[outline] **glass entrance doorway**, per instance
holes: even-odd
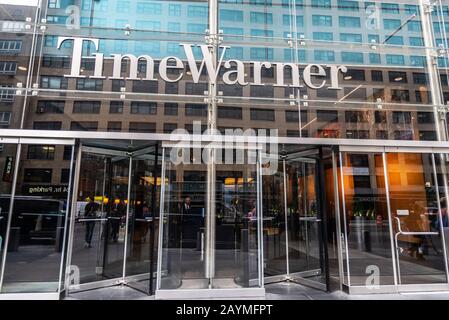
[[[201,146],[197,149],[188,147],[177,147],[166,146],[163,150],[161,211],[160,215],[163,226],[160,234],[158,276],[156,296],[165,298],[188,293],[190,297],[204,293],[209,297],[220,293],[215,289],[226,289],[228,293],[237,290],[243,295],[244,290],[262,287],[260,256],[262,251],[261,235],[260,182],[260,154],[258,150],[238,149],[221,150]],[[207,159],[212,156],[215,160],[211,166]],[[232,160],[230,164],[227,160],[229,155]]]
[[[158,228],[158,184],[160,184],[158,161],[158,143],[138,144],[126,141],[116,141],[108,146],[103,140],[101,145],[88,141],[80,148],[76,198],[73,215],[73,235],[71,241],[70,283],[69,292],[97,287],[124,283],[147,293],[153,292],[153,282],[155,270],[156,245],[155,241]]]
[[[323,183],[322,155],[320,148],[304,148],[298,149],[284,148],[280,153],[277,170],[275,174],[263,177],[262,187],[263,209],[264,269],[265,283],[277,282],[286,280],[296,282],[326,291],[328,287],[327,246],[327,234],[325,230],[325,205]]]

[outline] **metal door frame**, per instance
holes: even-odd
[[[0,142],[9,145],[15,145],[16,147],[13,171],[13,176],[9,204],[8,217],[5,238],[3,242],[3,247],[2,258],[0,262],[0,298],[5,299],[11,298],[15,299],[16,297],[20,299],[29,297],[31,295],[41,296],[46,299],[58,299],[64,290],[63,285],[63,277],[64,267],[66,263],[66,254],[68,250],[67,244],[69,232],[69,227],[68,222],[70,214],[72,185],[72,178],[74,171],[74,165],[75,161],[74,157],[75,143],[75,139],[41,138],[0,138]],[[61,255],[59,267],[58,286],[56,292],[32,293],[28,292],[24,293],[2,293],[7,257],[10,234],[11,223],[14,207],[14,200],[16,196],[16,190],[18,178],[18,173],[20,169],[20,163],[22,159],[22,145],[63,145],[72,147],[70,163],[70,176],[68,186],[67,197],[66,199],[67,203],[65,215],[63,239]]]
[[[264,277],[264,283],[273,283],[286,281],[290,281],[324,291],[329,291],[329,269],[326,224],[327,224],[324,194],[324,175],[322,157],[322,150],[323,146],[317,145],[305,150],[284,156],[278,158],[282,160],[283,192],[283,201],[285,229],[286,273],[284,274]],[[286,161],[290,160],[303,164],[307,163],[315,165],[315,187],[317,198],[317,218],[314,222],[319,223],[318,230],[318,237],[320,268],[290,273],[289,245],[288,215],[287,200],[287,184]],[[322,274],[324,271],[325,283],[322,283],[308,279],[310,277]],[[318,161],[306,157],[309,155],[313,155],[318,154]],[[261,189],[261,197],[264,196]],[[307,229],[307,220],[305,222]]]
[[[443,228],[441,221],[442,216],[441,212],[439,190],[440,186],[437,177],[437,173],[435,161],[435,154],[442,158],[449,153],[449,148],[439,147],[410,147],[400,145],[396,147],[386,146],[348,146],[338,146],[338,154],[340,169],[340,181],[342,206],[343,212],[342,211],[344,229],[343,240],[338,236],[339,257],[341,268],[343,268],[343,262],[346,258],[346,276],[343,270],[340,270],[341,287],[349,293],[354,294],[390,293],[399,292],[449,290],[449,274],[447,248]],[[388,166],[386,157],[387,153],[406,153],[427,154],[431,156],[432,176],[435,181],[436,195],[438,206],[438,218],[440,221],[440,226],[441,238],[446,277],[446,282],[442,283],[406,284],[401,284],[400,275],[399,262],[393,229],[393,222],[390,203],[389,179],[388,174]],[[382,159],[388,215],[391,252],[394,284],[390,285],[382,285],[377,289],[371,289],[361,285],[353,286],[351,284],[347,232],[345,194],[343,176],[344,178],[342,155],[343,152],[348,153],[376,153],[382,155]],[[449,193],[446,168],[441,161],[440,165],[442,170],[445,198],[449,206]],[[339,235],[343,231],[339,228]]]
[[[257,266],[258,272],[258,279],[250,279],[250,285],[257,285],[257,287],[227,288],[215,288],[211,287],[203,289],[165,289],[161,288],[162,268],[164,229],[163,225],[165,212],[165,188],[167,152],[172,146],[181,147],[179,146],[190,147],[190,144],[174,144],[169,141],[165,141],[162,145],[161,185],[159,218],[160,224],[158,238],[158,251],[157,272],[155,294],[156,299],[206,298],[231,298],[236,296],[245,297],[265,297],[264,281],[263,276],[263,262],[262,221],[263,217],[262,214],[257,214],[257,242],[258,250],[257,254],[258,262]],[[262,187],[261,179],[262,175],[260,146],[250,146],[243,149],[246,151],[255,149],[257,153],[256,160],[256,174],[257,178],[256,185],[256,200],[257,212],[262,212],[262,197],[261,193]],[[215,267],[214,254],[216,236],[213,228],[209,231],[209,235],[207,238],[206,248],[212,248],[212,250],[207,250],[205,255],[207,263],[205,265],[209,273],[206,273],[206,277],[213,276]],[[207,146],[200,143],[193,148],[204,148],[208,147],[212,150],[222,146],[221,144],[212,144]],[[210,214],[208,209],[205,216],[209,216],[209,225],[215,224],[214,214]],[[209,178],[207,184],[215,184],[215,180],[210,181],[210,168],[208,168],[208,174]],[[223,146],[226,148],[230,148],[235,149],[235,146]],[[210,195],[206,194],[207,202],[210,198]],[[215,177],[215,171],[211,176]],[[215,189],[208,188],[208,190],[214,190]]]
[[[73,251],[75,219],[77,197],[79,189],[79,181],[81,165],[81,161],[83,153],[88,153],[109,156],[123,157],[129,159],[128,168],[128,178],[127,199],[129,200],[131,196],[131,190],[132,184],[131,179],[133,171],[132,161],[136,158],[149,152],[154,149],[157,153],[158,149],[159,141],[155,141],[154,145],[145,147],[132,152],[120,150],[115,150],[111,148],[96,147],[79,144],[73,182],[74,186],[72,196],[73,201],[71,207],[71,217],[70,221],[71,225],[67,258],[65,289],[68,294],[89,290],[118,285],[122,284],[126,285],[131,281],[138,281],[147,275],[146,273],[128,276],[126,273],[128,246],[130,206],[130,200],[126,206],[125,239],[124,238],[122,276],[112,278],[71,285],[71,273],[70,269]],[[151,280],[154,276],[151,271],[147,273],[150,278],[149,291],[145,294],[154,294]],[[153,167],[157,168],[158,155],[155,155],[155,163]],[[152,267],[153,261],[150,261],[150,271]],[[142,291],[137,288],[130,286],[135,290]],[[102,256],[106,257],[106,251]],[[106,180],[106,171],[104,178]],[[153,232],[152,237],[155,236]]]

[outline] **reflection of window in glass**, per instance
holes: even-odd
[[[238,107],[231,107],[223,106],[219,106],[218,109],[218,118],[235,119],[242,119],[242,108]]]
[[[65,101],[58,101],[50,100],[48,101],[38,101],[37,109],[36,112],[39,113],[55,113],[60,114],[64,113],[64,111]]]
[[[219,91],[223,92],[223,95],[226,96],[235,96],[239,97],[243,96],[243,87],[239,85],[231,85],[219,84]]]
[[[129,132],[134,132],[151,133],[155,133],[156,131],[156,125],[155,123],[137,122],[130,122],[129,125]]]
[[[394,131],[394,140],[413,140],[413,131],[409,130],[396,130],[398,131]]]
[[[184,128],[185,130],[191,134],[193,134],[193,125],[191,124],[186,124]],[[205,132],[203,131],[207,130],[207,125],[201,125],[201,132]],[[197,130],[197,128],[194,129]]]
[[[406,14],[411,15],[415,14],[418,15],[420,14],[419,10],[419,6],[418,5],[414,5],[406,4],[405,6],[404,4],[405,12]]]
[[[409,112],[397,111],[393,111],[393,115],[392,113],[393,119],[393,123],[398,124],[410,124],[411,122],[411,113]]]
[[[221,9],[219,15],[221,21],[229,21],[242,22],[243,20],[243,11],[239,10]]]
[[[376,133],[376,139],[383,140],[387,140],[388,138],[388,132],[385,130],[377,130]]]
[[[72,121],[70,125],[70,130],[75,131],[97,131],[98,126],[98,122],[92,121],[83,121],[77,122],[79,121]]]
[[[425,67],[426,60],[425,56],[410,56],[410,65],[414,66]]]
[[[101,113],[100,112],[101,101],[75,101],[73,107],[73,113],[97,114]]]
[[[339,25],[340,27],[353,28],[360,28],[361,26],[360,18],[358,17],[340,16],[339,19]]]
[[[177,124],[175,123],[164,123],[163,128],[163,132],[166,133],[171,133],[175,130],[177,129]]]
[[[389,184],[392,185],[401,185],[401,177],[400,173],[396,172],[389,172],[388,176],[389,178]]]
[[[370,177],[368,174],[367,176],[361,175],[353,175],[353,177],[354,189],[359,188],[363,188],[370,189],[371,187]]]
[[[0,74],[6,74],[13,75],[16,73],[17,67],[17,62],[7,61],[0,61]]]
[[[350,166],[353,167],[369,167],[369,159],[367,154],[362,154],[352,153],[347,156],[349,156]]]
[[[380,54],[370,53],[369,54],[369,62],[372,64],[380,64],[381,62],[381,58]]]
[[[110,102],[109,113],[114,114],[119,114],[123,113],[123,101],[112,101]]]
[[[416,20],[412,21],[409,21],[407,25],[408,29],[408,31],[419,32],[421,32],[422,29],[421,22],[422,21]]]
[[[15,88],[14,90],[13,85],[9,85],[9,84],[7,85],[0,85],[0,101],[5,102],[12,102],[14,98],[15,92]]]
[[[60,76],[41,76],[40,80],[41,84],[41,88],[48,89],[67,89],[68,85],[68,78],[67,78]]]
[[[288,110],[286,111],[285,112],[285,121],[288,122],[292,122],[299,123],[299,113],[298,111]],[[306,124],[307,120],[307,111],[303,110],[301,112],[301,121],[302,125]]]
[[[69,183],[70,175],[70,169],[63,168],[65,169],[61,169],[60,183],[64,184],[68,184]]]
[[[49,169],[46,169],[26,168],[28,169],[24,169],[24,177],[23,181],[25,182],[38,183],[51,183],[52,177],[52,169],[48,168]]]
[[[186,104],[185,107],[185,115],[187,116],[191,116],[206,117],[207,115],[207,105],[201,104]]]
[[[345,121],[348,123],[353,123],[368,122],[369,116],[368,112],[364,111],[345,111]]]
[[[118,0],[116,6],[116,12],[121,13],[129,13],[130,11],[130,1],[122,0]]]
[[[72,156],[72,146],[70,146],[66,145],[65,147],[64,145],[63,154],[63,160],[71,160]]]
[[[425,184],[424,181],[424,176],[422,172],[407,172],[406,177],[407,175],[407,184],[410,185],[422,186]]]
[[[250,55],[251,59],[258,60],[265,60],[269,61],[273,60],[274,52],[273,48],[259,47],[260,48],[253,47],[251,48],[250,49]]]
[[[22,47],[22,41],[20,40],[0,40],[0,53],[5,54],[15,54],[20,52]]]
[[[379,35],[371,34],[369,34],[368,37],[368,42],[371,43],[380,43],[380,39]]]
[[[317,110],[317,121],[320,122],[338,122],[338,112],[334,110]]]
[[[165,93],[168,94],[178,94],[179,84],[176,82],[166,82],[165,85]]]
[[[401,20],[397,19],[383,19],[383,21],[384,29],[389,30],[395,30],[399,28],[401,24]]]
[[[188,82],[186,83],[185,84],[185,92],[186,94],[195,95],[204,95],[207,90],[207,83],[198,83]]]
[[[62,122],[60,121],[34,121],[33,124],[33,129],[38,130],[61,130],[62,126]]]
[[[291,21],[293,17],[292,15],[283,15],[283,25],[286,26],[290,26],[292,25],[292,21]],[[297,15],[296,18],[296,27],[300,28],[304,27],[304,17],[302,16]],[[298,36],[299,38],[299,33]]]
[[[251,120],[270,121],[275,121],[275,114],[274,110],[268,109],[261,109],[251,108],[250,111],[250,118]]]
[[[109,121],[107,125],[107,131],[112,132],[119,132],[121,131],[122,123],[119,121]]]
[[[440,80],[442,85],[444,86],[448,86],[448,76],[445,74],[440,74]]]
[[[383,123],[383,124],[387,123],[387,115],[385,111],[375,111],[375,123]]]
[[[402,36],[391,36],[385,39],[386,40],[385,43],[391,45],[404,45],[404,40]]]
[[[424,46],[424,39],[421,37],[409,37],[409,40],[410,46],[417,46],[421,47]]]
[[[318,98],[325,98],[336,99],[338,94],[336,90],[329,90],[326,88],[321,88],[317,90],[316,89],[316,94]]]
[[[207,17],[208,13],[208,7],[205,5],[189,5],[187,8],[187,15],[190,17]]]
[[[320,26],[331,27],[332,25],[332,16],[322,15],[312,15],[312,25],[315,26]]]
[[[273,86],[264,86],[266,87],[258,86],[251,86],[250,89],[250,96],[253,97],[274,97],[274,90]]]
[[[312,0],[311,5],[312,3],[312,8],[330,9],[331,9],[331,0]]]
[[[369,130],[346,130],[346,138],[351,139],[369,139]]]
[[[390,82],[403,83],[407,83],[407,76],[406,72],[393,71],[389,71],[388,73]]]
[[[373,82],[383,82],[383,74],[381,70],[371,70],[371,78]]]
[[[70,57],[51,56],[47,55],[43,55],[42,58],[42,66],[48,68],[70,68],[71,62],[71,61]]]
[[[343,11],[359,11],[359,8],[358,1],[342,0],[338,0],[337,2],[338,10]]]
[[[355,81],[355,80],[360,81],[365,81],[365,70],[357,69],[348,69],[348,70],[345,75],[345,77],[350,77],[350,80]]]
[[[132,90],[133,92],[142,93],[158,93],[158,82],[156,81],[132,81]]]
[[[55,146],[45,145],[29,145],[28,148],[27,159],[42,160],[52,160],[54,159],[55,151]]]
[[[9,112],[0,112],[0,127],[4,128],[9,126],[11,117],[11,113]]]
[[[394,3],[382,3],[381,6],[382,13],[391,14],[399,14],[399,5]]]
[[[349,33],[340,33],[340,40],[344,42],[361,43],[362,41],[362,36],[361,34]]]
[[[252,12],[250,12],[250,22],[253,23],[272,24],[273,24],[273,15],[270,13]]]
[[[426,130],[422,131],[419,131],[419,140],[426,141],[436,141],[437,139],[436,131],[433,131]]]
[[[430,91],[424,90],[416,90],[415,93],[416,102],[421,103],[429,104],[432,103],[431,95]]]
[[[314,50],[314,56],[315,60],[320,61],[335,61],[335,55],[334,51],[326,50]]]
[[[333,33],[331,32],[313,32],[313,38],[314,40],[325,41],[333,41]]]
[[[131,114],[157,114],[157,103],[155,102],[140,102],[134,101],[132,102],[131,103]]]
[[[162,12],[162,5],[158,3],[144,2],[137,2],[137,8],[136,12],[140,14],[144,13],[145,14],[160,15]]]
[[[410,100],[410,95],[408,90],[404,90],[394,89],[392,90],[391,91],[391,101],[394,102],[409,102]]]
[[[82,79],[77,79],[76,84],[76,89],[79,90],[98,91],[102,91],[103,89],[103,80],[96,79],[92,79],[80,78]]]
[[[338,130],[324,129],[318,129],[317,132],[317,137],[324,138],[339,138],[339,132]]]
[[[164,106],[164,115],[177,115],[178,113],[178,104],[176,103],[165,103]]]
[[[403,55],[389,54],[387,54],[386,57],[387,64],[394,65],[404,65],[405,63],[405,59]]]
[[[414,84],[428,84],[428,74],[424,73],[418,73],[414,72],[412,73],[413,79]]]
[[[181,5],[177,4],[169,4],[169,16],[180,16],[181,14]]]
[[[346,97],[346,100],[363,100],[361,101],[367,100],[367,92],[366,88],[349,87],[345,87],[344,89],[344,93]]]
[[[417,112],[417,122],[420,124],[430,124],[434,123],[434,116],[433,112]]]

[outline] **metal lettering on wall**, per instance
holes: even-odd
[[[316,90],[325,87],[327,83],[327,76],[326,67],[329,68],[329,83],[326,89],[335,90],[340,90],[338,74],[347,72],[347,67],[343,65],[332,65],[308,64],[300,76],[299,64],[293,63],[267,62],[250,61],[254,71],[251,83],[246,78],[244,62],[234,59],[223,61],[228,46],[220,46],[221,52],[217,66],[215,67],[209,45],[179,44],[183,47],[194,84],[198,83],[204,67],[211,82],[215,83],[222,67],[228,70],[222,76],[223,83],[230,85],[237,84],[243,86],[249,85],[258,86],[263,86],[262,79],[262,69],[268,69],[275,68],[276,82],[272,86],[281,87],[290,87],[299,88],[304,87],[300,80],[308,87]],[[105,79],[103,72],[104,59],[113,59],[113,71],[109,79],[118,80],[141,80],[158,81],[154,76],[154,59],[148,55],[137,56],[130,54],[111,54],[111,57],[104,57],[103,53],[94,52],[95,62],[94,74],[88,78],[95,79]],[[90,41],[98,52],[99,39],[93,38],[69,37],[58,37],[58,50],[66,40],[73,40],[73,51],[71,67],[71,73],[64,77],[85,78],[88,76],[81,74],[81,65],[83,42]],[[179,82],[185,74],[181,72],[174,77],[169,77],[167,71],[171,69],[184,70],[184,63],[179,57],[169,56],[160,60],[158,69],[161,80],[168,82]],[[139,60],[145,60],[147,65],[145,77],[138,77],[138,64]],[[122,60],[127,58],[130,62],[129,77],[122,77]],[[203,57],[198,67],[192,47],[199,47]],[[286,84],[285,71],[288,67],[291,71],[291,83]]]

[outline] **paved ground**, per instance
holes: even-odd
[[[449,292],[415,293],[393,294],[359,295],[348,295],[340,291],[336,291],[331,293],[327,293],[307,287],[294,283],[279,283],[266,285],[266,299],[269,300],[359,300],[363,299],[384,300],[449,300]],[[94,300],[152,300],[155,298],[146,295],[134,289],[124,286],[111,287],[82,292],[73,294],[65,299]]]

